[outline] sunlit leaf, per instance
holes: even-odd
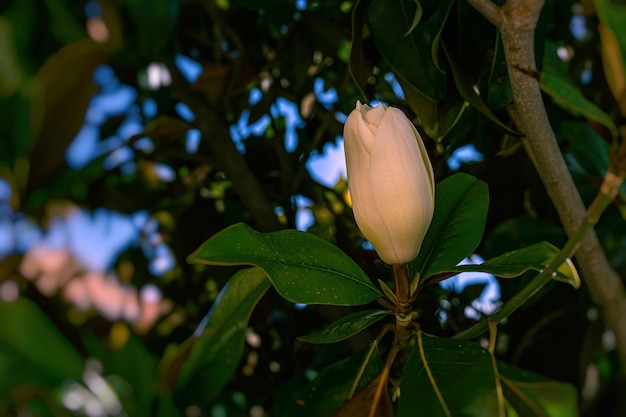
[[[322,343],[332,343],[344,340],[354,335],[380,320],[389,315],[389,312],[385,310],[368,310],[356,313],[340,319],[328,325],[321,329],[304,336],[297,338],[304,342],[321,344]]]
[[[624,93],[626,88],[626,66],[624,59],[626,56],[626,7],[621,3],[608,0],[596,0],[594,4],[600,24],[598,26],[598,31],[600,36],[603,67],[606,81],[623,114],[624,114],[626,106]]]
[[[256,305],[271,285],[264,272],[259,268],[249,268],[238,272],[231,278],[223,289],[215,303],[192,338],[195,338],[187,359],[183,364],[179,373],[177,390],[179,399],[187,404],[196,401],[209,401],[216,396],[233,375],[239,365],[243,353],[245,334],[249,318]]]
[[[311,304],[354,305],[367,304],[382,295],[361,269],[344,253],[333,245],[311,234],[292,230],[286,230],[270,233],[259,233],[244,224],[237,224],[221,231],[206,242],[188,258],[188,262],[215,265],[256,265],[263,269],[280,295],[291,302]]]
[[[510,278],[519,276],[530,270],[534,270],[542,272],[551,261],[559,252],[558,248],[547,242],[540,242],[540,243],[524,248],[503,254],[497,257],[490,259],[479,265],[460,265],[445,272],[453,272],[457,273],[466,272],[482,272],[489,273],[504,278]],[[577,289],[580,285],[580,279],[577,271],[571,261],[566,261],[554,272],[553,277],[555,280],[567,283]]]

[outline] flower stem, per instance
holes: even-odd
[[[412,306],[410,299],[410,285],[408,264],[394,264],[393,269],[395,282],[396,296],[395,310],[396,324],[396,340],[402,350],[408,346],[411,334],[409,327],[411,322]]]

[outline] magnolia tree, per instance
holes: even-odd
[[[528,416],[625,415],[623,370],[626,363],[625,216],[626,145],[621,136],[625,105],[626,6],[606,0],[582,3],[528,0],[394,1],[189,1],[159,0],[152,3],[89,2],[84,13],[67,4],[48,5],[39,17],[20,1],[0,8],[0,52],[5,74],[0,76],[3,114],[0,166],[13,229],[25,215],[34,223],[69,222],[68,210],[58,210],[61,199],[88,209],[102,206],[121,212],[147,211],[161,232],[141,239],[169,245],[175,261],[159,280],[145,264],[151,249],[125,251],[107,272],[86,272],[76,253],[63,252],[64,264],[53,251],[16,250],[2,260],[4,279],[16,284],[1,286],[0,356],[7,383],[0,383],[0,409],[13,416],[27,410],[31,415],[234,416]],[[312,174],[318,153],[329,152],[342,135],[348,176],[325,186]],[[476,304],[485,284],[470,284],[463,288],[445,285],[460,274],[478,272],[498,277],[501,298],[488,310]],[[81,166],[68,164],[78,130],[103,138],[101,156]],[[96,98],[112,92],[137,103],[125,113],[104,109]],[[120,80],[96,90],[91,81],[94,70],[116,73]],[[307,232],[296,230],[296,216],[307,209],[313,218]],[[46,41],[29,55],[24,46],[35,46],[34,28],[46,33]],[[458,150],[473,148],[473,159],[458,162]],[[132,170],[113,161],[131,153]],[[150,281],[149,300],[134,289]],[[141,129],[129,128],[131,118],[140,113]],[[89,285],[88,275],[101,277],[97,288]],[[478,252],[487,260],[466,264]]]

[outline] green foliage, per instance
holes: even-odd
[[[435,213],[421,250],[413,264],[413,269],[424,279],[453,267],[466,257],[472,254],[480,242],[483,233],[488,207],[488,190],[486,184],[479,180],[466,174],[456,174],[437,184],[435,192]]]
[[[263,269],[278,292],[286,299],[292,302],[311,304],[358,305],[367,303],[381,295],[379,291],[359,267],[348,257],[331,244],[311,234],[290,230],[264,234],[253,230],[245,224],[238,224],[226,229],[213,237],[189,257],[189,262],[202,263],[213,265],[256,265]]]
[[[365,329],[373,324],[389,315],[388,311],[382,310],[366,310],[345,317],[330,324],[321,329],[310,334],[299,337],[299,340],[310,343],[332,343],[341,341],[346,339]]]
[[[535,34],[537,68],[519,68],[505,57],[501,33],[467,1],[308,0],[100,1],[88,19],[83,6],[70,1],[16,0],[0,4],[0,339],[0,415],[12,416],[85,415],[67,400],[71,385],[105,404],[84,374],[93,369],[123,410],[107,409],[110,416],[252,415],[259,407],[269,416],[326,416],[367,415],[377,392],[382,392],[378,416],[503,416],[624,416],[623,383],[615,347],[596,314],[600,310],[570,260],[551,272],[545,266],[561,256],[568,237],[520,136],[530,127],[519,125],[508,74],[519,70],[540,84],[550,121],[582,199],[589,204],[596,195],[623,135],[626,41],[626,9],[620,1],[546,1]],[[404,331],[388,323],[399,310],[392,273],[365,244],[354,220],[344,177],[322,186],[311,170],[319,154],[337,149],[344,119],[357,101],[381,101],[402,109],[421,132],[437,177],[435,214],[418,256],[410,265],[412,322]],[[70,300],[68,286],[91,270],[78,259],[90,242],[71,255],[79,268],[61,275],[53,290],[45,287],[51,276],[41,269],[26,279],[25,252],[31,223],[44,229],[70,217],[79,207],[95,214],[81,226],[89,239],[102,210],[151,217],[105,273],[118,277],[128,299],[147,283],[158,285],[164,296],[154,323],[146,328],[101,313],[94,299],[77,306]],[[475,321],[484,315],[475,305],[486,287],[483,281],[449,293],[435,284],[464,272],[485,272],[498,276],[503,309],[519,293],[533,292],[505,322]],[[600,245],[618,276],[626,276],[625,184],[620,193],[596,226]],[[126,111],[93,112],[94,94],[113,95],[122,84],[137,93]],[[83,127],[96,132],[90,143],[95,156],[78,169],[67,163],[68,148]],[[161,277],[155,277],[150,252],[158,252],[155,242],[169,246],[175,265]],[[455,338],[466,330],[491,323],[489,346]],[[147,82],[149,64],[167,67],[172,82],[156,86]],[[199,64],[197,81],[188,81],[175,64],[184,55]],[[105,63],[117,79],[100,89],[93,80],[94,70]],[[469,145],[483,158],[449,165],[449,158]],[[536,276],[567,283],[538,291]],[[308,232],[294,231],[302,212],[311,216]],[[458,265],[475,252],[487,260],[479,265]],[[197,151],[188,152],[188,135],[201,133]],[[585,34],[575,37],[570,28],[583,18]],[[93,38],[94,23],[107,29],[105,39]],[[177,111],[184,104],[196,117],[185,121]],[[161,164],[172,170],[170,181],[158,175]],[[248,333],[263,341],[258,346],[245,342]],[[120,155],[130,155],[126,162],[115,165]]]
[[[369,382],[381,371],[382,367],[380,356],[377,349],[370,349],[366,348],[321,370],[318,376],[295,395],[282,413],[284,417],[295,415],[306,417],[324,417],[329,416],[345,402],[355,382],[355,378],[364,362],[366,363],[363,374],[357,384],[357,389],[364,387]]]
[[[264,272],[257,267],[240,271],[230,279],[228,284],[224,287],[216,303],[192,337],[192,345],[187,358],[181,368],[178,377],[176,386],[180,401],[186,404],[192,404],[198,401],[210,401],[217,396],[237,368],[243,354],[243,345],[248,321],[257,303],[269,288],[269,283]]]
[[[496,390],[496,377],[493,368],[491,355],[474,342],[456,341],[448,339],[429,338],[419,335],[417,345],[412,351],[408,358],[400,385],[401,395],[398,405],[398,417],[419,416],[499,416],[499,397]]]
[[[23,298],[10,304],[0,302],[0,367],[4,376],[0,385],[0,395],[5,396],[9,395],[13,387],[26,383],[32,383],[49,387],[55,387],[67,379],[80,380],[82,375],[84,358],[80,355],[54,324],[32,301]]]
[[[479,265],[461,265],[446,271],[458,273],[467,272],[486,272],[504,278],[517,277],[529,270],[533,270],[542,272],[554,257],[559,253],[559,249],[546,242],[542,242],[537,244],[517,250],[503,254],[495,258],[490,259]],[[553,271],[553,279],[571,284],[575,288],[580,287],[580,279],[578,274],[571,261],[562,264],[556,271]]]

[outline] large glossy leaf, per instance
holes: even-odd
[[[46,315],[31,300],[21,297],[12,303],[0,302],[0,371],[3,375],[0,381],[0,395],[4,395],[14,388],[23,383],[28,383],[50,387],[57,387],[63,380],[70,379],[80,381],[84,366],[83,358]]]
[[[540,243],[524,248],[503,254],[495,258],[490,259],[479,265],[462,265],[452,268],[448,271],[457,273],[466,272],[486,272],[504,278],[510,278],[519,276],[530,270],[535,270],[543,273],[544,269],[559,252],[558,248],[547,242],[540,242]],[[552,277],[556,280],[564,282],[569,284],[576,288],[580,287],[580,279],[576,269],[571,261],[563,263],[554,273]]]
[[[345,254],[333,245],[311,234],[292,230],[285,230],[272,233],[259,233],[244,224],[237,224],[221,231],[206,242],[188,258],[189,262],[216,265],[256,265],[263,269],[280,295],[290,301],[298,303],[342,305],[358,305],[370,302],[381,295],[364,272]]]
[[[520,417],[566,417],[578,415],[576,390],[572,385],[551,380],[502,362],[498,362],[501,384],[504,396]]]
[[[401,395],[398,404],[398,417],[406,417],[471,416],[498,417],[499,413],[496,380],[490,354],[476,343],[464,341],[426,337],[420,334],[416,345],[411,352],[404,368],[400,384]]]
[[[344,403],[348,400],[348,396],[363,363],[368,360],[365,370],[357,386],[358,391],[379,375],[382,369],[382,364],[378,350],[374,349],[372,356],[367,360],[369,347],[361,351],[357,352],[342,360],[323,369],[316,378],[304,387],[292,400],[281,415],[285,417],[297,416],[302,417],[328,417]]]
[[[194,336],[196,339],[193,343],[187,359],[182,366],[178,377],[177,396],[181,402],[187,404],[197,401],[207,402],[216,396],[236,371],[243,353],[245,334],[249,318],[257,303],[269,288],[270,284],[264,272],[259,268],[249,268],[238,272],[229,280]]]
[[[418,256],[411,266],[413,270],[420,273],[422,279],[454,267],[463,259],[471,254],[477,246],[482,238],[489,204],[488,189],[487,184],[469,175],[460,173],[447,178],[437,185],[435,193],[435,209],[434,216]]]
[[[321,329],[304,336],[298,338],[304,342],[321,344],[322,343],[332,343],[344,340],[354,335],[380,320],[389,315],[389,312],[385,310],[367,310],[349,315],[330,324]]]
[[[402,0],[390,2],[385,0],[373,0],[368,4],[366,15],[375,43],[383,56],[394,70],[410,84],[423,94],[436,101],[443,100],[446,94],[445,73],[439,62],[439,54],[438,50],[441,31],[450,11],[453,1],[449,0],[439,1],[420,1],[422,16],[416,27],[412,28],[417,9],[416,2],[411,0]]]

